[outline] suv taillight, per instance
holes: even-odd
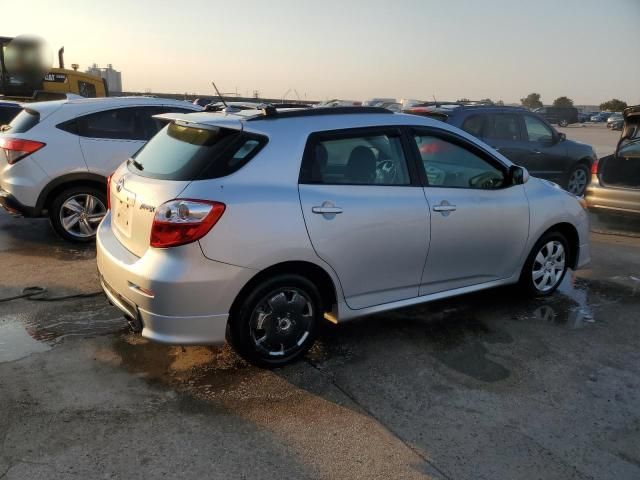
[[[45,143],[29,140],[10,138],[0,138],[0,149],[4,154],[9,165],[15,164],[15,163],[40,149],[46,145]]]
[[[598,173],[599,160],[600,159],[596,158],[591,167],[591,172],[593,175],[597,175]]]
[[[219,202],[187,199],[176,199],[163,204],[156,209],[150,236],[150,247],[164,248],[182,245],[194,242],[205,236],[220,219],[226,208],[225,204]]]

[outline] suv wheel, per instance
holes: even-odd
[[[568,126],[568,121],[563,119],[559,121],[559,126],[564,127]]]
[[[54,198],[49,209],[49,217],[54,230],[65,240],[77,243],[86,243],[94,240],[98,226],[107,211],[106,207],[107,203],[105,193],[96,188],[87,186],[78,186],[64,190]]]
[[[547,296],[553,293],[561,283],[567,270],[567,265],[569,249],[567,240],[563,235],[557,232],[550,232],[542,236],[535,245],[526,261],[520,276],[520,285],[526,292],[534,296]]]
[[[590,173],[589,169],[586,165],[582,164],[578,164],[571,170],[568,176],[567,183],[567,191],[572,194],[578,196],[583,195],[589,182]]]
[[[322,317],[322,304],[320,295],[315,285],[306,278],[296,275],[279,275],[256,286],[243,300],[237,311],[232,313],[228,326],[228,339],[236,351],[243,357],[252,363],[264,367],[277,367],[289,363],[303,355],[313,344],[318,326]]]

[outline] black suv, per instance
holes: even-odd
[[[453,105],[425,108],[418,105],[405,112],[439,119],[464,130],[499,151],[517,165],[523,166],[534,176],[552,180],[574,195],[582,195],[589,183],[591,166],[596,159],[596,154],[591,146],[566,139],[565,134],[557,132],[545,119],[523,108],[513,107],[479,105],[475,106]]]
[[[543,107],[535,110],[536,113],[546,119],[549,123],[558,125],[564,127],[570,124],[577,123],[579,122],[579,117],[578,110],[574,107]]]

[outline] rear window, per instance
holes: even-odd
[[[24,109],[9,123],[9,129],[11,133],[25,133],[39,123],[40,118],[40,114],[36,111],[28,109]]]
[[[133,161],[129,161],[129,169],[139,175],[152,178],[171,180],[193,180],[223,177],[236,171],[250,161],[267,143],[266,137],[226,128],[201,128],[171,123],[150,140],[146,145],[133,156]]]
[[[22,110],[20,108],[7,106],[0,106],[0,126],[7,124]]]

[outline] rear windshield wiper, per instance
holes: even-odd
[[[144,166],[133,158],[129,158],[128,162],[130,163],[128,164],[133,164],[138,170],[142,171],[144,170]]]

